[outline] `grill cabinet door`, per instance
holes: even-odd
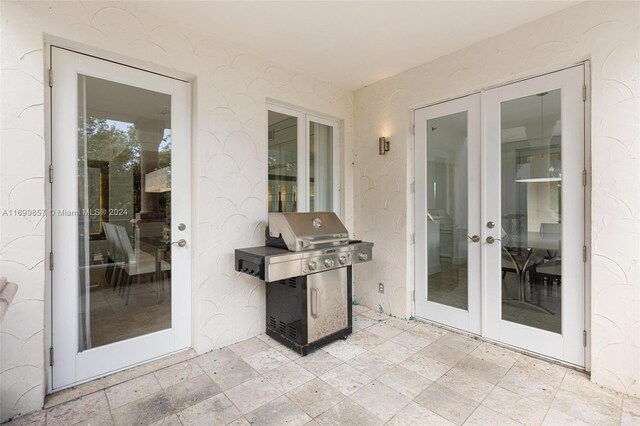
[[[347,268],[343,268],[312,274],[307,276],[307,300],[308,342],[310,343],[343,329],[348,326],[348,306],[347,293],[348,279]]]

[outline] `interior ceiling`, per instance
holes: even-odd
[[[169,95],[93,77],[86,77],[86,94],[87,110],[93,117],[119,121],[126,123],[134,123],[140,119],[159,121],[163,127],[170,128],[171,118],[171,96]]]
[[[578,1],[513,1],[224,1],[140,1],[133,6],[144,12],[160,16],[216,38],[223,39],[248,52],[347,89],[354,90],[455,51],[578,3]]]
[[[533,95],[504,103],[501,112],[501,143],[518,142],[539,137],[540,133],[539,129],[544,125],[545,137],[552,135],[560,135],[561,105],[561,93],[559,89],[544,93],[544,96]],[[427,130],[433,144],[442,150],[456,150],[466,140],[467,132],[467,113],[455,113],[450,115],[435,118],[427,121]]]
[[[295,117],[294,117],[274,111],[269,111],[268,114],[268,124],[269,126],[285,121],[289,119],[295,119]]]

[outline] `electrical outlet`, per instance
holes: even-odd
[[[379,293],[384,293],[384,285],[383,283],[379,283],[379,287],[378,289]]]

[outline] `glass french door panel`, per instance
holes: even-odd
[[[298,149],[298,118],[279,112],[268,110],[268,212],[294,212],[298,211]]]
[[[309,130],[309,137],[310,141],[309,148],[309,211],[332,211],[333,209],[333,144],[333,127],[328,125],[323,124],[310,121]]]
[[[78,79],[78,175],[77,179],[78,213],[78,250],[79,352],[167,329],[172,328],[171,253],[171,95],[79,74]]]
[[[426,194],[427,216],[427,253],[428,271],[427,300],[433,302],[465,310],[468,310],[468,264],[467,260],[468,246],[467,238],[468,226],[468,142],[467,111],[427,120],[426,130],[427,134],[427,179]]]
[[[557,89],[502,102],[500,110],[501,128],[501,175],[502,269],[502,319],[508,321],[556,333],[562,333],[562,246],[562,161],[561,90]]]

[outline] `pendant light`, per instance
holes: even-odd
[[[561,167],[560,160],[551,160],[551,142],[547,146],[546,152],[543,151],[545,149],[544,136],[544,98],[549,92],[544,92],[536,95],[540,97],[541,113],[541,121],[540,146],[541,156],[535,158],[523,164],[520,164],[517,169],[515,182],[531,183],[540,182],[561,182]]]

